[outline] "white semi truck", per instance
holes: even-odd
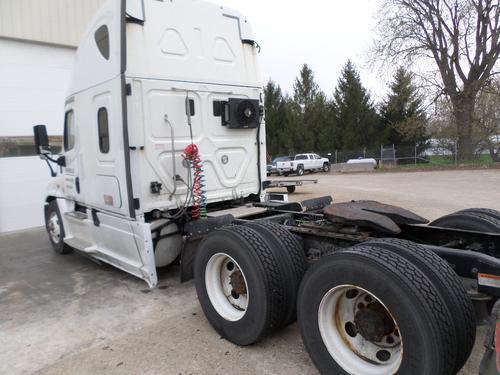
[[[65,104],[64,149],[60,155],[51,155],[45,125],[34,126],[35,143],[41,158],[47,161],[54,176],[45,198],[46,229],[56,253],[79,252],[141,278],[151,287],[157,286],[157,268],[179,261],[182,282],[194,278],[200,304],[213,327],[225,338],[238,345],[251,345],[297,319],[306,348],[321,373],[380,374],[451,374],[462,368],[474,345],[475,329],[473,305],[459,275],[475,285],[469,295],[496,299],[500,294],[500,212],[483,209],[472,209],[444,217],[426,226],[426,220],[404,209],[370,201],[331,204],[330,196],[297,203],[265,202],[264,190],[273,183],[263,180],[266,172],[265,128],[262,92],[257,63],[258,48],[247,19],[236,11],[198,0],[107,0],[93,20],[78,49],[71,88]],[[232,215],[232,207],[245,207]]]

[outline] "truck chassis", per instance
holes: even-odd
[[[241,216],[224,215],[188,224],[181,260],[181,279],[186,281],[194,277],[200,302],[210,322],[222,336],[239,345],[247,345],[258,341],[267,334],[294,321],[296,311],[304,343],[313,361],[321,372],[344,371],[359,373],[405,371],[410,361],[402,359],[404,336],[410,337],[405,315],[414,310],[419,303],[428,304],[420,316],[410,324],[433,320],[435,327],[421,328],[432,336],[406,339],[408,347],[420,342],[426,349],[420,355],[429,356],[438,355],[431,361],[421,361],[418,373],[455,373],[463,366],[470,354],[475,340],[475,315],[471,300],[487,302],[489,308],[500,295],[500,213],[491,210],[472,209],[445,216],[427,225],[427,220],[404,209],[371,201],[363,201],[332,204],[332,197],[323,197],[298,203],[280,203],[276,202],[254,203],[263,211]],[[249,269],[264,261],[273,251],[278,263],[282,262],[282,282],[262,288],[281,289],[282,296],[274,295],[271,301],[260,300],[265,306],[273,305],[280,296],[282,302],[289,293],[288,305],[293,305],[290,311],[283,310],[278,317],[256,318],[259,324],[245,323],[238,325],[251,310],[252,283]],[[321,286],[330,280],[336,266],[350,280],[356,280],[356,264],[370,274],[371,261],[390,275],[389,281],[378,286],[382,290],[374,294],[370,287],[378,278],[369,274],[369,284],[357,285],[354,281],[336,286],[325,292]],[[259,258],[255,265],[240,264],[239,253],[228,255],[220,249],[210,258],[214,243],[220,246],[222,242],[235,241]],[[398,299],[409,311],[395,312],[390,296],[384,295],[386,289],[407,282],[405,293],[414,293],[413,300],[405,302]],[[227,311],[219,304],[209,283],[221,285],[230,304]],[[278,271],[267,265],[261,275],[265,278]],[[213,256],[217,256],[216,277],[206,275],[214,268]],[[275,252],[283,249],[289,256],[288,262]],[[263,243],[269,244],[269,254],[258,246]],[[323,294],[314,301],[314,293],[319,287]],[[299,259],[301,251],[304,261],[303,270]],[[358,307],[348,303],[350,298],[356,301]],[[328,324],[333,314],[336,325]],[[235,317],[227,312],[234,308]],[[438,367],[426,368],[431,362]],[[396,315],[403,316],[399,324]]]

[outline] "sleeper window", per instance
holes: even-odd
[[[65,116],[64,129],[64,147],[65,151],[69,151],[69,150],[73,149],[75,142],[75,133],[74,116],[74,112],[71,110],[66,112]]]
[[[104,154],[109,152],[110,145],[109,138],[108,114],[107,109],[103,107],[98,110],[98,134],[99,146],[100,152]]]
[[[97,45],[98,49],[102,55],[106,60],[109,60],[110,54],[110,48],[109,31],[107,25],[103,25],[97,29],[94,35],[95,41]]]

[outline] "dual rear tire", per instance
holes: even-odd
[[[458,351],[457,336],[453,322],[453,313],[447,305],[438,285],[433,282],[433,277],[415,261],[379,244],[363,245],[335,252],[313,265],[304,276],[298,296],[298,322],[306,349],[320,372],[326,374],[450,374],[456,372]]]
[[[296,314],[304,344],[312,360],[322,374],[455,374],[463,366],[471,352],[475,338],[475,322],[472,304],[460,280],[451,267],[437,255],[423,246],[403,240],[385,239],[373,240],[351,248],[335,251],[319,260],[306,271],[307,263],[301,242],[283,227],[269,223],[251,224],[224,228],[208,235],[201,243],[195,261],[195,283],[200,303],[209,321],[221,336],[238,345],[251,345],[267,335],[293,322]]]
[[[224,338],[238,345],[251,345],[265,336],[293,322],[296,318],[296,301],[299,285],[307,264],[301,243],[289,232],[275,224],[266,224],[251,224],[247,226],[234,226],[221,229],[207,235],[198,248],[194,266],[195,282],[198,298],[206,317],[217,332]]]
[[[487,233],[500,233],[500,212],[495,210],[482,208],[472,208],[459,211],[442,217],[430,223],[431,226],[435,226],[453,229],[459,229],[475,231]]]

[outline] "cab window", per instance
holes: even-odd
[[[102,56],[107,60],[109,60],[110,54],[110,46],[109,31],[107,25],[103,25],[97,29],[94,35],[95,41],[98,49]]]
[[[68,151],[74,148],[75,142],[75,131],[74,114],[73,110],[72,110],[65,112],[64,133],[64,151]]]
[[[108,113],[106,107],[101,107],[98,111],[97,117],[98,121],[98,138],[99,148],[101,153],[105,154],[109,152],[110,144],[109,136]]]

